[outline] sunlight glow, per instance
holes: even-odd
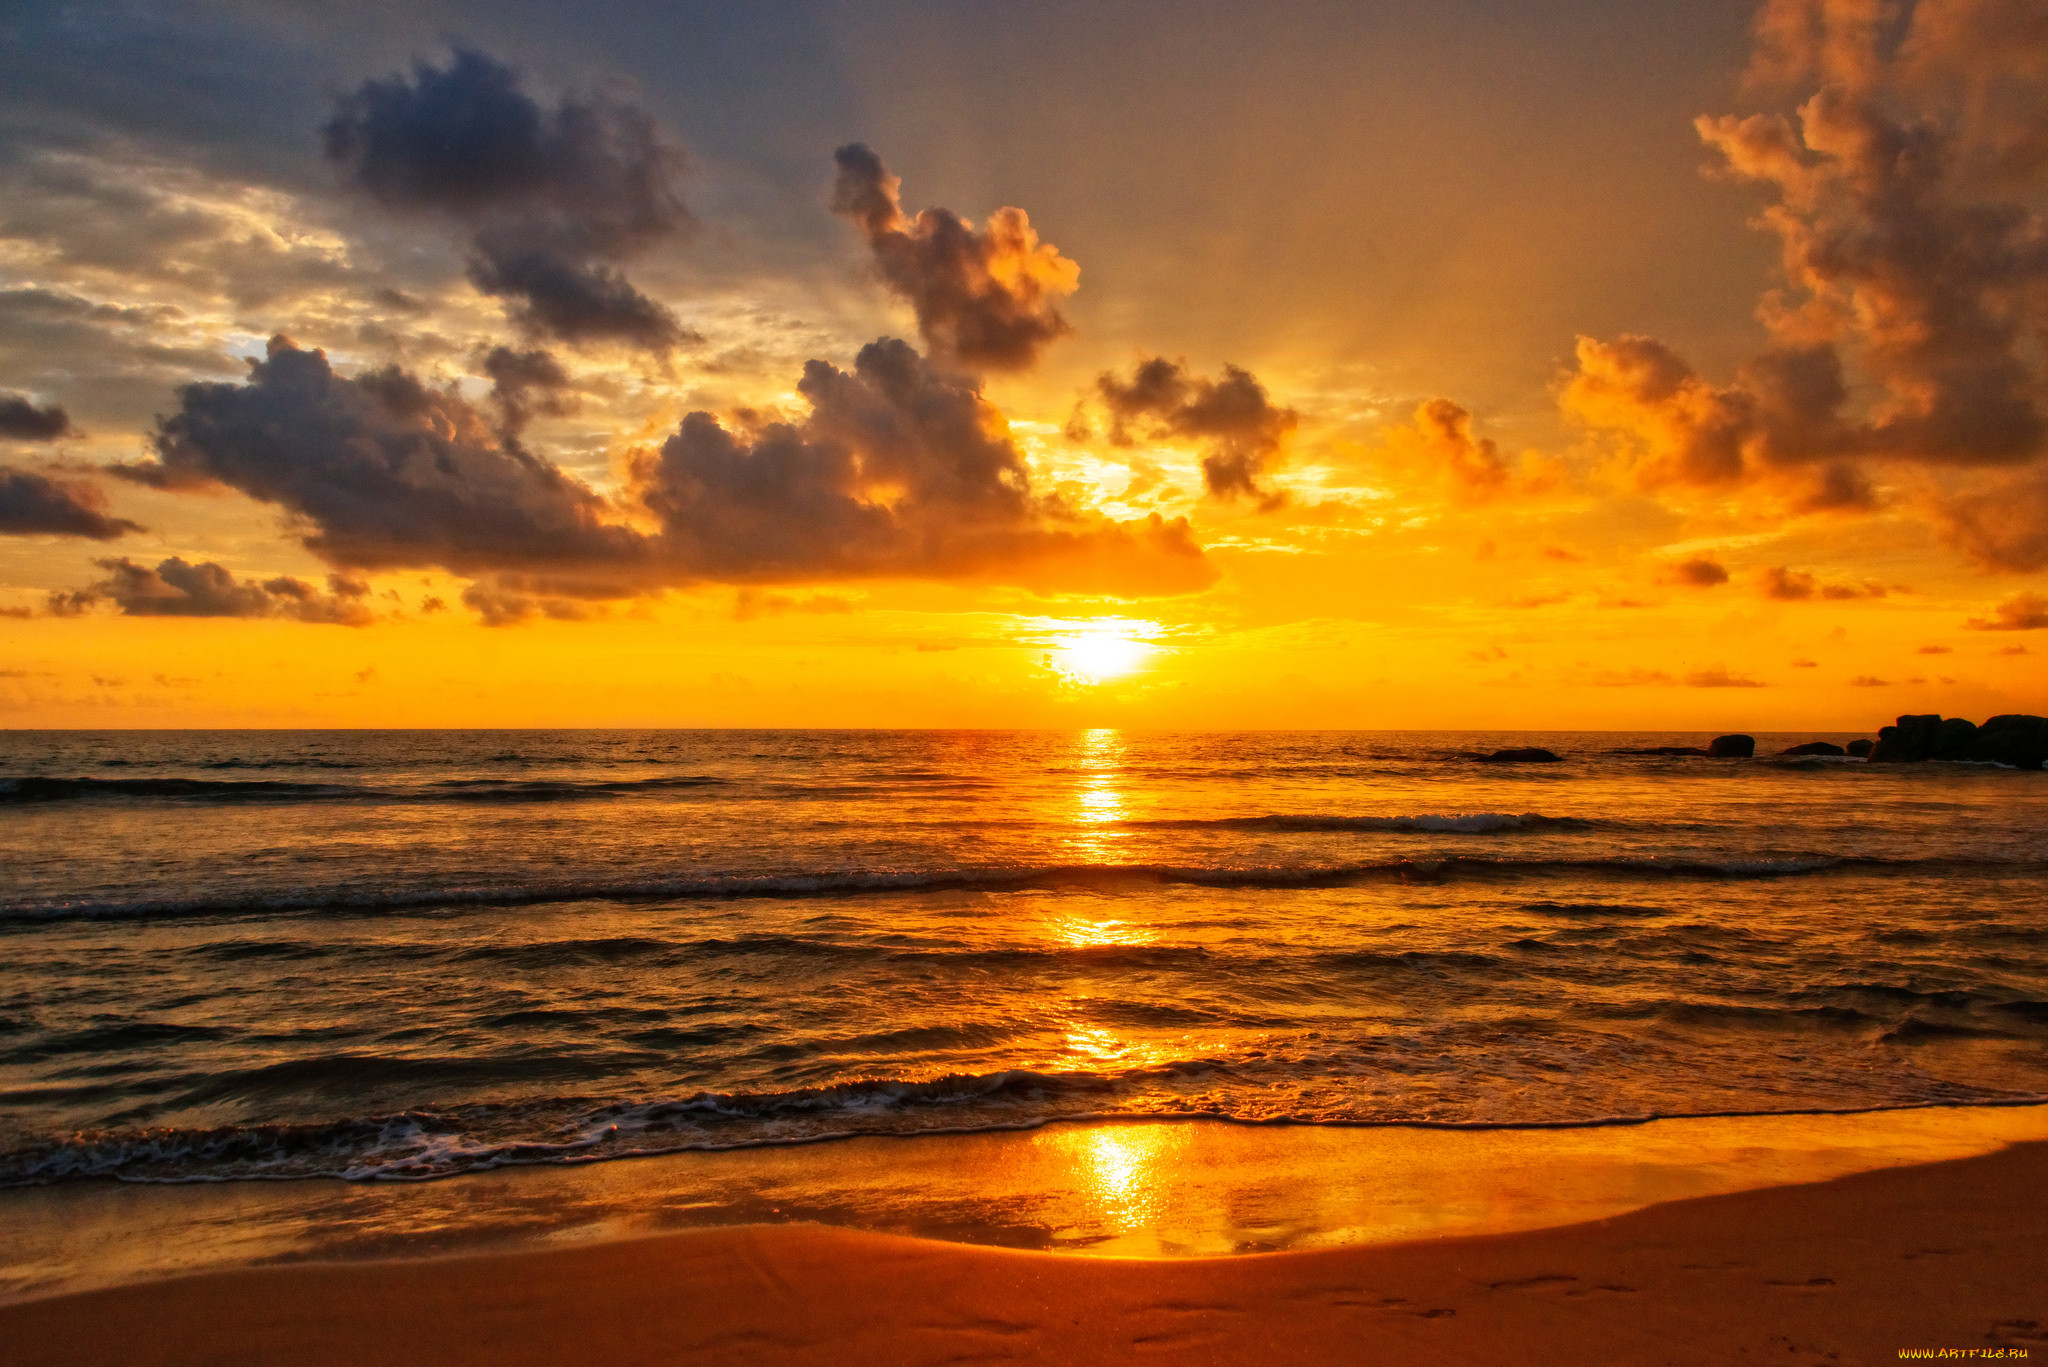
[[[1092,685],[1125,677],[1141,669],[1159,649],[1146,638],[1158,634],[1159,628],[1155,623],[1117,619],[1088,625],[1083,628],[1051,636],[1047,643],[1052,647],[1046,658],[1048,665],[1070,683]]]

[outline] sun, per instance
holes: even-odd
[[[1098,625],[1050,637],[1047,662],[1057,672],[1072,682],[1097,684],[1125,677],[1139,670],[1159,649],[1145,639],[1145,635],[1158,629],[1149,623],[1119,623]]]

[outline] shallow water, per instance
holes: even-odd
[[[1199,1116],[1341,1124],[1580,1125],[1611,1118],[1861,1108],[2048,1096],[2048,776],[1979,766],[1663,758],[1614,752],[1705,739],[1676,735],[577,732],[12,733],[0,736],[0,1184],[325,1176],[399,1178],[829,1136],[987,1129],[1078,1117]],[[1565,763],[1497,766],[1471,758],[1508,744],[1549,746]],[[1759,737],[1760,756],[1813,736]]]
[[[2048,1105],[1943,1107],[1853,1115],[1730,1117],[1532,1130],[1229,1124],[1210,1121],[1105,1121],[949,1136],[867,1137],[814,1145],[757,1147],[569,1167],[511,1167],[428,1183],[343,1182],[77,1183],[0,1190],[0,1301],[239,1266],[496,1253],[661,1235],[705,1227],[810,1221],[900,1235],[1091,1256],[1162,1258],[1207,1257],[1522,1231],[1613,1217],[1655,1203],[1988,1153],[2007,1143],[2048,1140]]]

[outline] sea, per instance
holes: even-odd
[[[1778,753],[1825,734],[1761,735],[1752,760],[1640,753],[1709,739],[1678,733],[494,730],[0,732],[0,1186],[217,1183],[290,1177],[401,1184],[489,1170],[895,1136],[1027,1130],[1071,1120],[1211,1120],[1316,1127],[1571,1128],[1684,1116],[1765,1116],[2048,1100],[2048,774],[1961,763],[1885,764]],[[1496,749],[1551,749],[1556,763],[1490,763]]]

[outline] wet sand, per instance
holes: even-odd
[[[549,1250],[451,1258],[241,1269],[0,1306],[0,1362],[121,1364],[422,1362],[491,1364],[1091,1362],[1563,1363],[1898,1362],[1902,1350],[2025,1350],[2048,1357],[2048,1144],[2035,1141],[1976,1157],[1667,1203],[1609,1219],[1529,1232],[1224,1258],[1169,1260],[1081,1258],[795,1225],[715,1229]]]

